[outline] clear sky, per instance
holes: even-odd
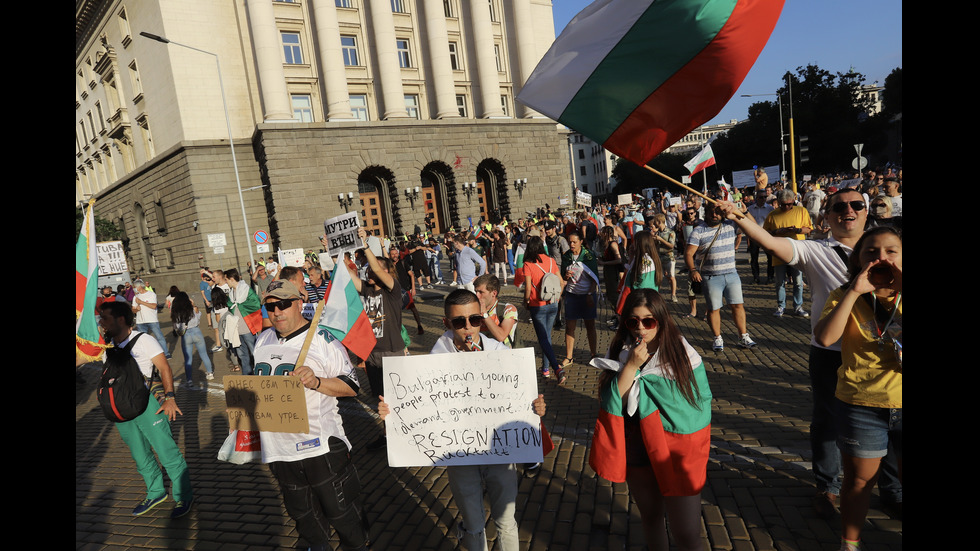
[[[774,94],[783,83],[782,77],[786,71],[795,72],[796,67],[814,64],[832,73],[848,73],[851,67],[865,75],[867,83],[884,84],[884,79],[894,68],[902,66],[902,0],[786,0],[779,20],[766,46],[733,98],[709,124],[717,124],[748,117],[748,106],[757,101],[775,100],[775,97],[743,98],[740,94]],[[591,2],[587,0],[552,0],[556,37],[575,15]]]

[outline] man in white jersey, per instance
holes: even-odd
[[[260,333],[255,346],[255,375],[288,375],[298,377],[306,388],[306,401],[309,424],[309,433],[260,432],[262,460],[278,480],[287,512],[296,523],[298,533],[311,544],[311,549],[329,549],[329,526],[333,526],[344,549],[367,549],[368,531],[360,500],[360,483],[350,457],[351,445],[345,433],[338,407],[337,397],[356,396],[358,389],[357,378],[345,348],[326,331],[318,328],[302,316],[302,297],[295,285],[287,280],[276,280],[270,284],[264,302],[273,327]],[[311,342],[304,366],[295,367],[296,362],[309,330],[317,331]]]

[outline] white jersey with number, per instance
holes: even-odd
[[[325,454],[329,451],[328,438],[334,436],[344,441],[350,450],[351,446],[345,433],[336,398],[306,388],[305,393],[310,432],[304,434],[294,433],[261,432],[262,462],[267,463],[278,461],[296,461]],[[287,339],[281,338],[274,329],[269,328],[260,334],[255,345],[255,375],[286,375],[293,371],[308,330],[294,335]],[[340,378],[357,392],[357,377],[344,346],[325,330],[312,326],[317,332],[311,343],[305,363],[317,376],[325,378]]]

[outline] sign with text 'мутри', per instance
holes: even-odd
[[[532,348],[514,350],[385,357],[383,361],[385,398],[392,411],[385,420],[389,466],[393,467],[475,465],[541,462],[542,458],[542,440],[539,417],[533,412],[532,401],[539,395]]]
[[[329,219],[324,222],[325,235],[329,252],[332,257],[336,257],[342,255],[347,251],[352,253],[356,250],[365,246],[358,236],[359,221],[357,212],[351,212]]]

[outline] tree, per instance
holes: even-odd
[[[119,240],[124,237],[124,232],[113,223],[102,218],[96,215],[95,220],[96,242]],[[80,207],[76,207],[76,243],[78,239],[84,220],[84,210]]]
[[[902,68],[899,67],[894,69],[886,78],[884,84],[884,89],[882,93],[882,114],[890,119],[902,113]]]

